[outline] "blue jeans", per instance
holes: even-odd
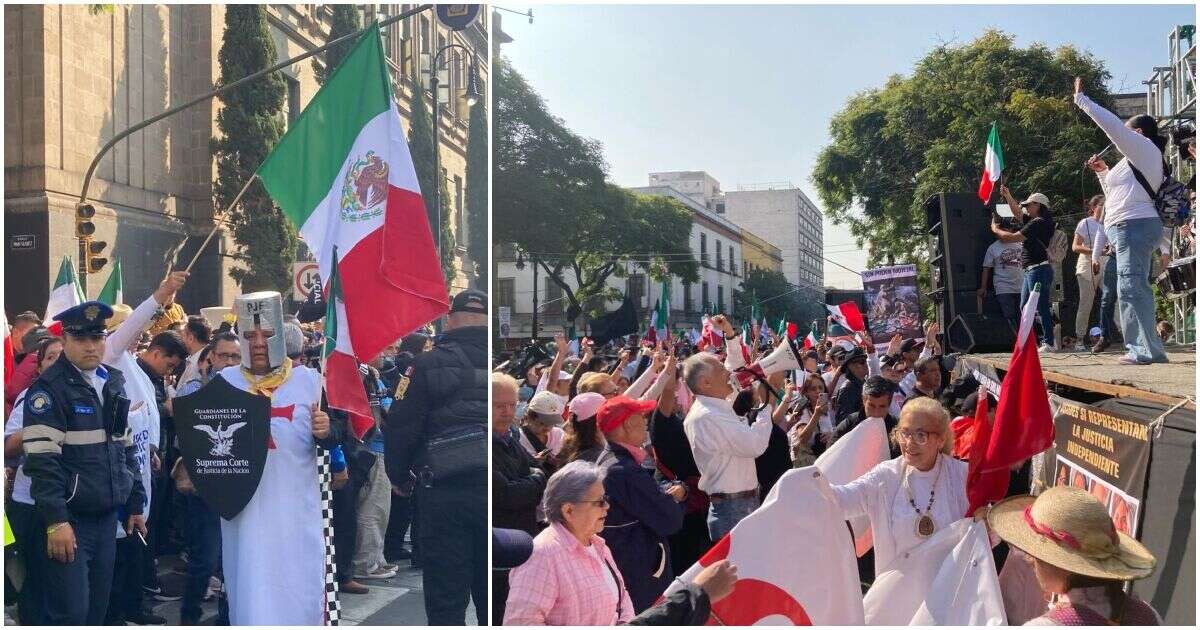
[[[1105,265],[1100,306],[1100,311],[1102,334],[1104,338],[1111,343],[1115,340],[1120,331],[1115,319],[1115,312],[1117,301],[1117,264],[1115,256],[1108,256]]]
[[[221,529],[219,516],[200,498],[195,493],[184,495],[187,518],[187,537],[188,551],[187,574],[181,607],[180,621],[194,625],[199,621],[202,613],[201,604],[211,576],[215,574],[219,566],[221,555]],[[227,600],[223,596],[218,603],[218,625],[228,625]]]
[[[1041,284],[1037,309],[1037,316],[1041,323],[1041,333],[1038,338],[1041,343],[1052,346],[1054,342],[1054,333],[1050,302],[1050,295],[1053,289],[1054,272],[1051,265],[1045,264],[1025,270],[1021,296],[1021,304],[1024,305],[1036,284]]]
[[[1125,343],[1133,357],[1142,362],[1168,362],[1161,339],[1157,336],[1154,298],[1149,279],[1152,252],[1162,236],[1162,221],[1155,217],[1125,221],[1106,228],[1106,234],[1115,251],[1120,324]]]
[[[737,523],[758,508],[759,504],[757,496],[749,496],[731,499],[724,499],[718,502],[710,503],[707,524],[711,540],[715,543],[720,541],[723,536],[731,531]]]

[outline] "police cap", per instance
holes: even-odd
[[[487,294],[481,291],[468,289],[460,292],[454,296],[451,305],[450,313],[466,312],[488,315],[487,306]]]
[[[113,316],[113,309],[100,301],[88,301],[61,312],[54,316],[53,319],[62,323],[64,332],[77,335],[104,335],[106,329],[105,324],[107,319]]]

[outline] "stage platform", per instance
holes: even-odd
[[[1040,355],[1045,380],[1061,385],[1093,391],[1111,396],[1139,398],[1171,406],[1181,403],[1188,397],[1193,398],[1184,407],[1194,411],[1196,391],[1196,347],[1192,345],[1174,345],[1166,347],[1170,363],[1141,366],[1118,365],[1118,359],[1124,354],[1123,350],[1114,350],[1098,354],[1087,352],[1064,352]],[[1001,371],[1007,370],[1012,353],[960,354],[960,360],[981,362]]]

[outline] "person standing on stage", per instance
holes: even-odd
[[[254,496],[234,519],[220,521],[225,583],[229,601],[229,621],[235,625],[321,625],[325,617],[325,546],[317,463],[317,445],[328,449],[341,442],[326,413],[321,410],[321,374],[305,366],[293,367],[285,353],[281,294],[270,290],[237,296],[234,303],[242,363],[222,370],[218,375],[236,388],[271,398],[270,438],[263,475]]]
[[[488,624],[488,477],[487,446],[489,442],[488,401],[490,382],[488,368],[487,295],[479,290],[464,290],[453,298],[446,328],[432,350],[417,356],[402,376],[384,428],[386,469],[390,480],[405,480],[411,471],[416,473],[420,545],[422,558],[425,607],[429,625],[464,625],[468,600],[473,601],[479,626]]]
[[[120,370],[102,364],[105,344],[105,320],[114,314],[110,306],[91,300],[55,315],[54,319],[63,323],[64,349],[58,360],[37,378],[25,397],[22,442],[26,456],[25,470],[31,480],[31,493],[45,537],[35,536],[38,546],[30,556],[45,559],[46,622],[50,625],[102,625],[108,608],[116,543],[114,533],[120,513],[126,534],[145,536],[147,532],[144,516],[145,493],[128,423],[129,401],[125,394],[125,378]]]

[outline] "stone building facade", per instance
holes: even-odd
[[[115,5],[111,12],[90,12],[87,5],[8,5],[4,6],[5,84],[5,308],[9,315],[28,309],[40,313],[62,256],[79,259],[74,231],[75,208],[89,163],[111,137],[133,124],[211,90],[221,77],[218,59],[224,28],[224,5]],[[111,272],[113,258],[122,260],[127,301],[137,301],[150,294],[174,259],[176,268],[184,267],[213,227],[212,185],[216,172],[208,144],[216,134],[220,102],[212,98],[122,139],[98,162],[87,196],[96,208],[96,239],[107,242],[108,266],[88,278],[87,295],[94,298]],[[486,11],[469,30],[451,34],[427,10],[385,30],[386,43],[402,117],[406,117],[422,50],[452,41],[473,51],[485,90],[488,64]],[[223,231],[201,256],[179,300],[190,314],[205,306],[230,304],[239,291],[228,272],[238,263],[232,238]],[[322,5],[268,5],[268,21],[279,61],[323,45],[329,32],[329,7]],[[465,108],[458,107],[442,118],[441,156],[454,210],[464,214],[467,118]],[[318,90],[311,58],[282,69],[289,90],[283,116],[293,120]],[[359,5],[365,23],[416,5]],[[452,69],[452,101],[462,101],[466,72]],[[452,228],[463,245],[465,220],[452,215]],[[452,290],[465,286],[461,272]]]

